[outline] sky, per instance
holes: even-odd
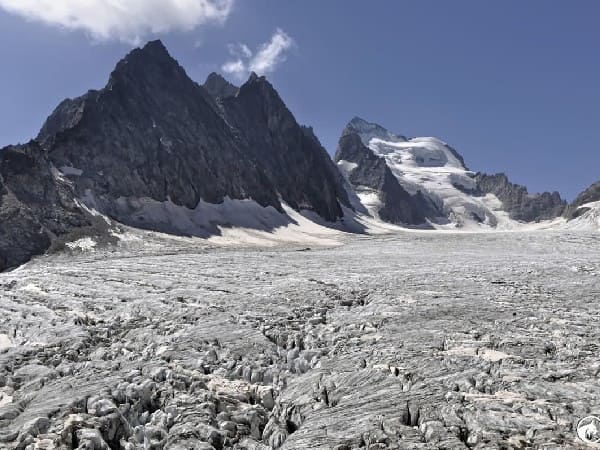
[[[504,0],[500,1],[460,0],[326,0],[285,1],[265,0],[0,0],[0,146],[28,141],[36,135],[43,122],[61,100],[103,87],[117,61],[134,47],[159,37],[192,78],[201,83],[211,71],[218,71],[237,84],[243,83],[251,69],[267,76],[301,124],[311,125],[326,149],[333,154],[344,126],[354,115],[381,124],[393,132],[409,136],[436,136],[461,152],[470,170],[507,173],[512,181],[525,185],[533,192],[557,190],[569,200],[600,177],[600,146],[596,135],[600,128],[600,3],[596,0]]]

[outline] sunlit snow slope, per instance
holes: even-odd
[[[584,204],[578,207],[578,211],[583,211],[580,215],[566,223],[565,228],[576,230],[580,230],[591,231],[600,230],[600,201],[595,201]]]
[[[484,227],[515,228],[519,223],[510,219],[502,207],[500,200],[493,194],[482,195],[478,191],[473,172],[467,169],[461,156],[443,141],[432,137],[419,137],[410,139],[393,134],[378,125],[356,118],[350,122],[349,127],[359,134],[364,145],[377,156],[382,157],[403,188],[412,195],[422,194],[428,210],[428,221],[436,228],[479,228]],[[378,202],[374,198],[378,194],[370,190],[362,190],[357,187],[358,195],[372,214],[377,215]],[[347,174],[356,168],[351,161],[339,160],[338,166],[342,172]]]

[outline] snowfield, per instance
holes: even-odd
[[[376,236],[352,236],[331,230],[323,239],[336,241],[336,246],[290,242],[268,247],[255,245],[217,246],[206,240],[127,230],[117,247],[92,246],[90,242],[78,242],[70,252],[40,257],[14,271],[0,274],[0,448],[177,449],[339,449],[375,448],[418,449],[582,448],[573,428],[580,418],[600,413],[600,333],[597,298],[600,293],[599,234],[564,230],[500,233],[405,232]]]
[[[479,197],[473,196],[471,192],[477,188],[473,172],[469,171],[444,142],[432,137],[415,138],[405,141],[385,141],[374,137],[369,142],[368,146],[375,154],[384,158],[388,166],[404,188],[413,195],[420,191],[429,198],[440,210],[449,212],[450,221],[441,220],[431,224],[440,229],[460,227],[464,229],[475,229],[483,226],[501,229],[513,228],[519,224],[511,219],[503,209],[500,200],[492,194]]]

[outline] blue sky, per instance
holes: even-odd
[[[159,37],[195,80],[202,82],[209,72],[236,67],[227,77],[236,82],[244,78],[249,67],[261,67],[300,122],[313,126],[325,147],[333,154],[343,126],[356,114],[407,136],[437,136],[459,150],[472,170],[507,173],[513,181],[527,185],[531,191],[557,190],[570,199],[600,177],[600,148],[597,137],[600,121],[600,1],[513,0],[491,1],[468,0],[406,1],[309,0],[301,2],[270,0],[185,0],[191,5],[217,3],[214,10],[169,11],[168,0],[129,0],[132,11],[115,12],[101,9],[106,0],[95,0],[100,9],[92,11],[71,11],[74,0],[0,0],[0,146],[25,141],[36,135],[45,118],[61,100],[104,85],[115,63],[138,42]]]

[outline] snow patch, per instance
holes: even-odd
[[[44,291],[39,287],[32,283],[29,283],[24,286],[20,288],[19,289],[19,290],[42,295],[47,295],[45,291]]]
[[[342,244],[337,238],[342,236],[343,232],[316,223],[287,205],[282,204],[286,216],[290,218],[290,222],[282,226],[275,227],[269,231],[251,228],[231,227],[219,226],[221,234],[212,236],[208,238],[209,242],[219,245],[225,245],[246,244],[260,246],[273,246],[283,243],[291,243],[305,245],[336,246]]]
[[[97,242],[90,237],[85,237],[72,242],[69,242],[65,244],[68,248],[72,250],[91,251],[97,246]]]
[[[331,246],[339,244],[337,237],[342,235],[341,231],[335,230],[330,227],[318,224],[286,205],[282,203],[283,213],[270,206],[264,207],[249,199],[235,199],[225,198],[221,204],[212,204],[201,200],[194,210],[175,204],[170,200],[162,202],[147,198],[122,198],[116,200],[116,215],[124,222],[142,229],[151,229],[159,232],[194,238],[202,238],[211,244],[228,246],[242,244],[254,246],[272,246],[284,243],[310,244]],[[137,240],[137,233],[118,233],[113,234],[123,241]]]
[[[600,231],[600,202],[593,202],[580,206],[580,208],[588,208],[590,209],[574,219],[567,222],[562,226],[566,229],[581,231]]]
[[[600,201],[595,201],[593,202],[589,202],[578,207],[578,209],[585,208],[595,209],[596,208],[600,209]]]
[[[462,172],[466,172],[465,168],[457,157],[452,153],[447,144],[440,140],[432,137],[424,137],[420,138],[414,138],[404,142],[393,142],[382,140],[378,138],[372,138],[369,143],[368,147],[379,156],[385,156],[391,169],[401,167],[403,168],[426,168],[430,167],[435,168],[442,167],[446,169],[458,169]]]
[[[59,168],[59,169],[62,174],[68,176],[74,176],[78,177],[82,175],[84,170],[69,166],[63,166]]]
[[[492,362],[497,362],[507,358],[511,358],[511,355],[498,351],[491,349],[486,348],[468,347],[461,346],[443,352],[447,355],[463,356],[476,357]]]
[[[4,334],[0,334],[0,351],[3,350],[10,348],[14,346],[8,335]]]
[[[99,212],[99,210],[96,199],[94,195],[89,188],[87,189],[84,196],[80,199],[82,201],[76,200],[76,204],[83,209],[92,215],[96,217],[101,217],[108,225],[112,225],[111,220],[105,215]]]
[[[378,192],[374,190],[364,187],[357,187],[356,192],[359,199],[362,204],[367,210],[372,217],[379,219],[379,211],[383,205]]]
[[[7,393],[0,392],[0,408],[8,405],[12,403],[13,399],[13,397],[12,396],[7,394]]]
[[[63,183],[68,185],[72,185],[71,181],[64,177],[64,174],[53,165],[51,165],[50,169],[51,173],[55,180],[56,180]]]
[[[358,164],[356,163],[345,160],[341,160],[337,162],[337,165],[341,173],[346,177],[348,177],[351,172],[357,167],[358,167]]]
[[[117,231],[113,229],[111,229],[109,233],[111,236],[116,238],[120,241],[125,243],[132,242],[138,242],[143,240],[142,237],[137,234],[133,232],[123,231]]]

